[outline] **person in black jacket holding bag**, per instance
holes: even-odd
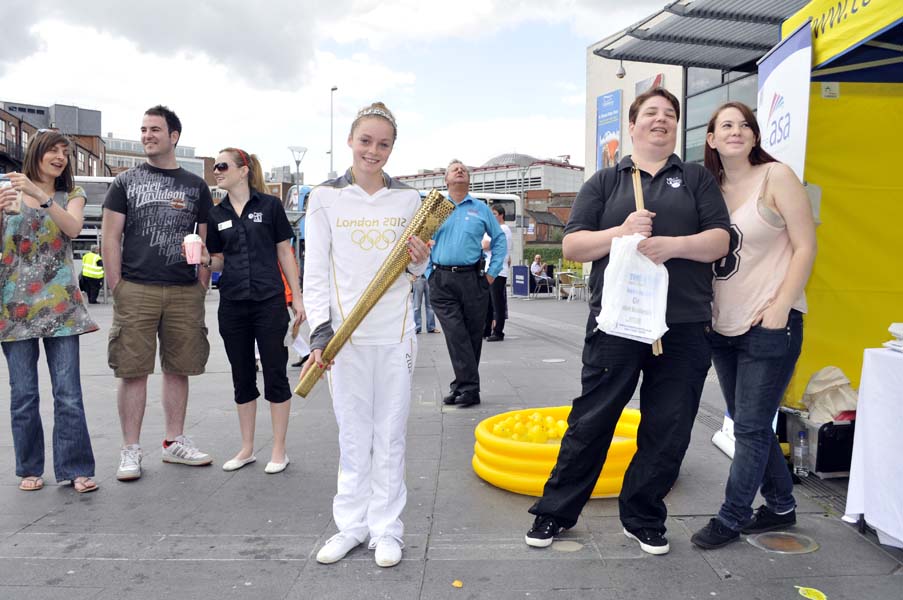
[[[676,479],[686,451],[711,357],[707,338],[711,325],[712,278],[711,263],[725,255],[729,244],[729,218],[722,195],[713,177],[700,165],[685,163],[674,154],[680,107],[677,98],[663,88],[654,88],[638,96],[629,109],[629,131],[633,141],[633,153],[616,166],[599,171],[584,184],[575,201],[562,243],[565,259],[592,263],[590,312],[583,355],[582,394],[574,400],[556,465],[545,486],[543,495],[529,510],[536,518],[524,541],[532,547],[547,547],[561,530],[573,527],[599,476],[620,414],[632,397],[641,373],[640,406],[642,414],[637,441],[638,449],[625,474],[618,505],[625,534],[651,555],[669,552],[665,523],[667,513],[664,500]],[[650,345],[597,331],[595,318],[600,310],[604,274],[613,238],[636,233],[646,236],[637,250],[668,269],[670,279],[666,320],[669,329],[662,339],[664,354],[654,356]],[[640,170],[646,209],[636,211],[631,169]]]

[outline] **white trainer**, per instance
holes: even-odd
[[[346,556],[348,552],[358,546],[361,542],[349,534],[339,532],[331,537],[317,553],[316,560],[322,564],[331,564],[340,560]]]
[[[162,458],[163,462],[182,464],[193,466],[209,465],[212,461],[212,457],[210,455],[200,451],[187,436],[180,435],[167,447],[163,447],[162,452]]]
[[[141,477],[141,467],[142,453],[139,444],[134,444],[121,447],[120,463],[116,474],[117,480],[124,481],[134,480]]]
[[[369,545],[370,549],[375,549],[375,561],[377,565],[384,568],[395,566],[401,561],[403,544],[394,537],[386,535],[370,541]]]

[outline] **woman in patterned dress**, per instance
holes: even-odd
[[[70,140],[57,131],[40,130],[27,148],[23,172],[6,174],[13,186],[0,189],[0,208],[5,212],[2,216],[2,255],[0,267],[0,340],[9,369],[11,422],[16,459],[16,475],[22,478],[19,487],[26,492],[43,488],[44,454],[44,435],[39,409],[39,389],[37,367],[40,352],[39,339],[43,342],[52,383],[54,402],[53,451],[54,471],[56,481],[70,481],[76,492],[83,493],[98,489],[94,477],[95,463],[85,417],[80,380],[78,335],[99,329],[85,308],[73,263],[71,241],[81,232],[85,199],[83,188],[74,186],[69,159]],[[6,214],[18,197],[20,213]]]

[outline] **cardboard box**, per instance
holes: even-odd
[[[843,477],[848,477],[852,454],[855,421],[834,422],[821,424],[815,423],[799,415],[786,413],[786,439],[791,445],[791,457],[794,444],[798,438],[798,433],[802,428],[806,429],[809,442],[809,472],[823,479]]]

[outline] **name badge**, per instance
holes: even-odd
[[[217,224],[218,231],[222,231],[224,230],[232,227],[232,220],[228,220]]]

